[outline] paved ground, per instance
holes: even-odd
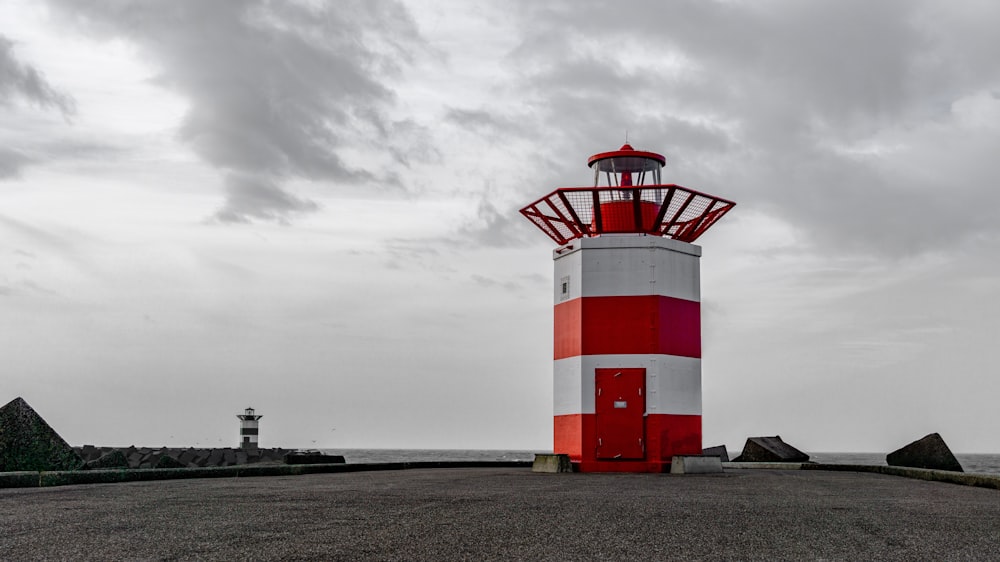
[[[519,560],[797,559],[1000,560],[1000,491],[872,474],[808,471],[748,470],[701,476],[634,474],[536,474],[518,467],[367,472],[284,477],[184,480],[30,489],[0,489],[0,560],[45,559],[76,560],[150,559],[287,560],[373,559],[426,560]]]

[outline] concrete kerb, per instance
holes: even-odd
[[[917,479],[996,489],[1000,490],[1000,475],[974,474],[941,470],[878,465],[825,464],[812,462],[800,463],[780,463],[752,462],[740,463],[731,462],[722,464],[724,469],[761,469],[784,470],[814,470],[860,472],[868,472]]]
[[[116,469],[75,471],[11,472],[0,473],[0,488],[41,487],[86,484],[130,482],[174,479],[240,477],[283,476],[324,473],[442,468],[513,467],[531,467],[531,461],[417,461],[411,462],[350,464],[344,463],[290,465],[278,464],[244,465],[217,467],[159,469]]]
[[[532,472],[543,473],[566,473],[575,471],[568,454],[536,454],[532,466]]]
[[[720,457],[716,456],[690,455],[674,455],[672,459],[670,473],[675,474],[720,474],[724,472]]]
[[[532,467],[532,461],[424,461],[418,462],[293,465],[276,464],[194,468],[162,469],[123,469],[37,472],[29,471],[0,473],[0,488],[41,487],[81,484],[110,483],[175,479],[298,475],[322,473],[397,470],[429,468]],[[760,469],[783,470],[812,470],[866,472],[1000,490],[1000,475],[975,474],[926,469],[887,466],[807,463],[731,463],[721,463],[725,470]]]
[[[15,472],[0,472],[0,488],[38,487],[39,473],[32,471],[17,471]]]
[[[941,470],[875,465],[852,465],[808,463],[800,467],[804,470],[845,471],[856,472],[868,472],[917,479],[995,489],[1000,490],[1000,475],[976,474]]]
[[[737,470],[748,469],[794,470],[802,469],[805,465],[810,465],[814,463],[790,462],[721,462],[723,469],[733,469]]]

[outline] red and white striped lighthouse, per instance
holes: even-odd
[[[587,161],[595,175],[594,187],[560,188],[520,210],[522,214],[560,245],[554,252],[554,453],[567,454],[580,471],[660,472],[668,468],[673,455],[702,453],[701,410],[700,247],[691,243],[734,206],[733,202],[660,181],[663,155],[637,150],[626,144],[618,150],[594,155]]]

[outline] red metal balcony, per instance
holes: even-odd
[[[685,242],[693,242],[734,206],[734,202],[673,184],[632,186],[623,181],[624,186],[560,188],[521,209],[521,213],[558,244],[564,244],[577,238],[599,236],[605,234],[642,233],[667,237]]]

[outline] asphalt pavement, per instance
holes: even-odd
[[[526,468],[445,468],[272,477],[223,478],[64,486],[48,488],[0,489],[0,560],[724,560],[1000,560],[1000,491],[875,474],[792,470],[736,470],[717,475],[630,474],[538,474]]]

